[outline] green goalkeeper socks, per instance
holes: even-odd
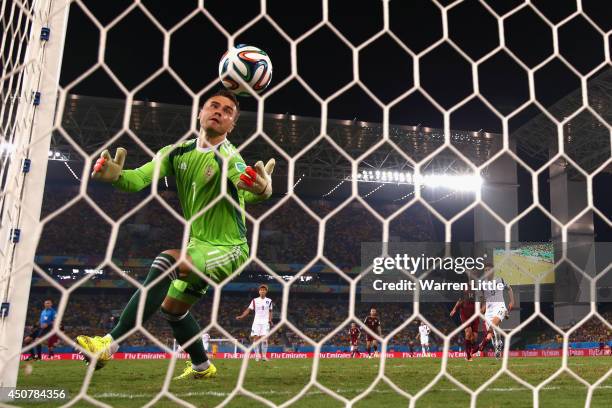
[[[164,254],[160,254],[153,263],[146,279],[143,284],[149,288],[143,311],[142,322],[146,322],[160,307],[167,293],[171,283],[171,279],[168,275],[153,286],[148,285],[174,264],[175,260],[172,256]],[[117,339],[129,331],[135,326],[140,298],[141,290],[138,290],[132,297],[123,311],[116,327],[109,333],[113,339]],[[195,336],[199,334],[200,328],[197,322],[191,313],[187,313],[184,317],[176,321],[168,321],[171,327],[174,335],[178,343],[182,345]],[[202,340],[199,338],[184,350],[190,355],[192,363],[195,366],[205,363],[208,359],[204,349]]]
[[[174,321],[169,319],[169,323],[172,329],[174,337],[181,346],[194,337],[197,336],[199,337],[191,344],[187,347],[183,347],[186,352],[190,355],[191,361],[193,366],[197,366],[207,361],[208,358],[204,349],[203,343],[200,337],[200,327],[196,320],[189,311],[185,316],[179,320]]]
[[[151,282],[157,278],[174,264],[175,260],[172,256],[165,254],[160,254],[154,261],[143,284],[148,287],[148,292],[143,311],[142,322],[146,322],[160,307],[167,293],[171,283],[170,276],[166,276],[153,286],[148,286]],[[131,298],[124,309],[116,326],[110,333],[113,339],[117,339],[129,331],[135,326],[140,298],[141,290],[139,289]]]

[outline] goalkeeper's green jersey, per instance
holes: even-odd
[[[223,157],[227,159],[227,193],[239,204],[240,210],[233,206],[227,199],[223,198],[193,220],[189,236],[214,245],[240,245],[246,243],[246,234],[244,208],[245,202],[255,202],[263,199],[258,196],[237,188],[240,176],[245,171],[246,166],[241,156],[234,146],[227,139],[213,148],[203,148],[198,146],[197,139],[193,139],[176,146],[166,146],[159,151],[153,160],[134,170],[122,170],[120,178],[112,185],[124,191],[138,191],[150,185],[153,179],[156,162],[159,162],[160,170],[159,177],[174,176],[178,189],[178,196],[185,219],[189,220],[221,194]]]

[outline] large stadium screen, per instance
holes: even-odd
[[[549,284],[555,282],[554,266],[554,253],[552,243],[525,244],[517,248],[507,249],[499,248],[494,250],[494,264],[496,277],[503,278],[509,285],[532,285],[538,282],[541,284]]]

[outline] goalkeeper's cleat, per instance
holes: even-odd
[[[172,379],[177,380],[195,379],[208,378],[212,378],[216,377],[217,370],[215,366],[211,363],[207,369],[203,371],[198,371],[194,370],[191,361],[187,361],[186,366],[182,374]]]
[[[104,367],[111,358],[112,354],[110,350],[112,339],[107,337],[100,337],[98,336],[92,337],[81,335],[76,338],[77,343],[84,349],[93,355],[97,355],[96,365],[95,369],[98,370]],[[85,353],[80,353],[84,358],[87,365],[89,365],[91,361],[90,357]]]

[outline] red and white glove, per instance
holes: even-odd
[[[124,165],[127,152],[124,148],[119,147],[116,151],[114,160],[112,159],[108,150],[104,150],[95,163],[91,176],[95,180],[106,182],[115,182],[120,176]]]
[[[240,180],[237,185],[240,189],[248,191],[258,196],[262,196],[265,198],[269,198],[272,193],[272,181],[271,177],[275,164],[275,159],[270,159],[264,166],[262,161],[258,161],[252,169],[251,165],[247,167],[244,173],[240,175]]]

